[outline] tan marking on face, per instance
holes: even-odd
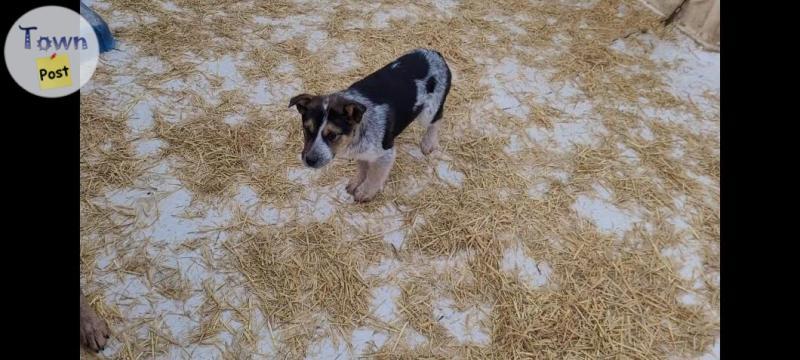
[[[342,130],[337,126],[336,125],[329,122],[327,122],[325,128],[322,129],[322,136],[325,137],[332,133],[335,134],[341,134]]]
[[[329,136],[339,135],[337,138],[329,143],[332,152],[335,154],[341,149],[347,146],[352,140],[350,135],[343,133],[339,127],[332,123],[328,122],[322,130],[321,130],[323,138],[327,138]]]
[[[339,150],[343,149],[351,143],[352,139],[352,137],[346,134],[342,134],[338,139],[330,143],[330,147],[333,154],[335,154],[339,152]]]

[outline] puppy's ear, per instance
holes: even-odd
[[[364,113],[366,110],[365,106],[357,102],[347,102],[343,108],[345,113],[348,119],[352,124],[356,124],[360,122]]]
[[[296,106],[299,113],[304,114],[310,101],[312,100],[312,96],[308,94],[300,94],[291,98],[289,103],[289,107]]]

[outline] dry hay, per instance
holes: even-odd
[[[124,187],[131,186],[144,169],[141,160],[134,155],[131,144],[131,139],[126,138],[127,118],[124,114],[114,114],[104,104],[104,97],[96,92],[91,95],[81,95],[80,124],[80,168],[81,188],[80,194],[81,264],[82,274],[88,279],[92,278],[94,271],[96,254],[108,244],[119,239],[130,231],[134,222],[135,212],[129,209],[104,205],[96,201],[108,191]],[[90,241],[89,236],[99,237],[98,241]]]
[[[203,284],[205,300],[201,306],[199,312],[201,318],[199,319],[200,327],[196,328],[190,338],[190,342],[195,343],[203,343],[214,337],[224,328],[221,319],[223,310],[225,305],[221,300],[217,298],[216,291],[212,287],[211,281],[207,281]]]
[[[158,322],[151,319],[146,326],[144,323],[129,323],[125,326],[136,327],[146,327],[146,333],[140,335],[132,336],[127,332],[122,333],[115,336],[121,344],[120,348],[117,353],[117,358],[124,360],[132,360],[147,357],[152,358],[166,356],[169,351],[171,346],[176,346],[180,344],[170,337],[162,327],[158,327]]]
[[[158,293],[166,298],[176,300],[187,300],[190,296],[190,286],[187,279],[185,279],[177,268],[165,266],[157,266],[150,276],[151,278],[150,282],[152,287],[155,288]]]
[[[167,10],[161,2],[152,0],[112,1],[111,11],[119,11],[134,16],[135,22],[119,28],[114,33],[124,42],[135,44],[144,55],[156,56],[171,64],[180,64],[185,56],[190,55],[196,57],[209,58],[226,54],[233,50],[239,50],[243,44],[238,41],[242,35],[240,29],[248,20],[253,11],[246,11],[246,6],[237,1],[204,1],[194,0],[173,2],[183,10],[179,12]],[[100,15],[107,15],[102,10]],[[220,19],[224,14],[224,22]]]
[[[403,287],[399,303],[401,311],[409,326],[423,335],[427,337],[432,346],[441,346],[448,340],[449,336],[446,329],[433,317],[432,313],[434,300],[431,285],[423,283],[410,283]]]
[[[219,195],[233,190],[232,186],[238,183],[245,183],[252,186],[262,198],[279,201],[284,200],[299,190],[298,185],[288,180],[284,172],[275,171],[275,169],[285,169],[291,164],[296,163],[296,157],[286,150],[284,143],[276,142],[270,135],[282,129],[269,128],[270,124],[256,113],[239,126],[232,126],[219,121],[219,116],[207,113],[176,125],[157,118],[155,124],[155,133],[168,144],[161,155],[166,156],[174,155],[181,159],[178,169],[182,183],[198,195]]]
[[[387,329],[393,336],[371,356],[378,358],[442,358],[457,355],[467,358],[653,358],[701,353],[719,332],[719,319],[709,319],[702,309],[680,305],[676,299],[688,286],[660,251],[681,241],[682,236],[664,220],[665,213],[676,212],[673,197],[683,193],[692,212],[691,229],[702,243],[707,273],[719,272],[719,210],[705,200],[709,190],[687,172],[719,181],[718,137],[644,117],[636,103],[700,115],[698,107],[670,94],[660,72],[668,67],[647,57],[608,49],[619,38],[636,45],[635,37],[645,31],[662,38],[671,34],[658,26],[658,19],[631,1],[607,0],[587,8],[566,3],[507,0],[498,3],[463,1],[446,17],[428,4],[406,7],[422,15],[411,21],[393,19],[385,30],[354,25],[400,3],[386,2],[373,8],[348,0],[334,8],[319,28],[327,32],[327,46],[309,52],[304,33],[268,48],[251,46],[281,28],[272,25],[235,29],[259,14],[278,19],[311,11],[310,3],[257,2],[251,10],[226,1],[176,1],[184,11],[178,16],[163,10],[157,1],[112,1],[115,11],[146,13],[155,19],[149,26],[126,26],[120,38],[165,61],[168,71],[140,78],[140,85],[160,96],[181,96],[198,109],[198,114],[173,124],[155,111],[155,136],[167,142],[161,156],[176,158],[180,182],[207,201],[230,196],[236,184],[252,185],[262,201],[288,206],[303,194],[300,185],[289,180],[285,170],[297,166],[299,136],[295,112],[280,105],[250,110],[242,92],[220,92],[214,105],[192,91],[173,93],[159,89],[160,83],[198,73],[186,58],[212,59],[244,50],[246,63],[240,70],[246,79],[282,82],[302,81],[302,91],[319,94],[337,90],[415,47],[430,47],[443,53],[454,73],[454,83],[445,111],[442,159],[416,160],[402,150],[386,189],[371,205],[341,205],[327,223],[292,223],[263,228],[248,220],[237,219],[229,228],[246,234],[227,243],[230,266],[240,273],[278,341],[278,354],[294,357],[306,355],[309,344],[323,337],[342,338],[347,330],[366,324]],[[598,144],[578,146],[563,154],[536,145],[514,155],[504,154],[505,133],[522,133],[530,124],[549,129],[570,116],[529,96],[517,99],[531,110],[523,123],[499,111],[476,111],[474,106],[488,101],[490,91],[481,81],[488,68],[484,60],[507,58],[551,72],[551,82],[574,82],[610,134]],[[450,257],[467,254],[467,278],[441,275],[421,265],[416,276],[401,281],[400,324],[384,324],[370,317],[368,299],[374,280],[361,275],[364,269],[382,257],[400,259]],[[578,195],[590,193],[596,184],[611,190],[614,205],[641,209],[652,230],[637,227],[619,241],[580,219],[570,207]],[[443,295],[454,299],[458,307],[488,304],[490,345],[456,344],[433,316],[432,303]],[[400,209],[410,232],[402,249],[384,247],[379,235],[354,232],[343,218],[353,211],[375,211],[388,203]],[[505,250],[517,244],[532,258],[550,263],[553,271],[545,288],[534,288],[500,269]],[[191,341],[210,342],[224,329],[219,313],[232,307],[206,286],[200,326]],[[340,162],[314,178],[314,186],[336,185],[352,174],[352,165]],[[430,168],[442,160],[465,177],[460,187],[439,182]],[[159,348],[168,342],[155,335],[152,339],[126,338],[123,354],[145,354],[145,347]],[[97,170],[99,183],[123,188],[134,171]],[[179,277],[162,268],[160,291],[170,297],[181,297]],[[329,65],[339,50],[351,51],[360,65],[339,73]],[[254,339],[251,332],[233,331],[239,340],[222,355],[236,359]],[[543,173],[525,174],[524,167],[568,169],[568,180],[554,180]],[[403,332],[412,329],[428,337],[428,342],[412,350],[402,342]],[[714,310],[719,310],[719,286],[708,278],[703,296]],[[429,179],[427,187],[413,196],[397,190],[412,179]],[[398,140],[400,150],[416,146],[419,130],[412,130]],[[527,196],[528,188],[543,181],[549,186],[540,199]],[[231,113],[246,113],[246,121],[229,126],[220,120]],[[684,140],[684,159],[672,157],[676,137]],[[620,143],[635,153],[638,162],[624,162]],[[499,135],[461,125],[490,123]],[[645,125],[654,137],[646,140],[632,130]],[[124,121],[107,123],[112,132],[123,133]],[[293,63],[295,71],[275,73],[280,64]],[[202,37],[227,39],[199,46]],[[101,105],[87,101],[82,110],[95,111]],[[523,37],[509,30],[509,23],[528,33]],[[222,80],[208,75],[209,83],[216,89]],[[127,271],[142,273],[133,263],[125,263]],[[626,16],[616,16],[621,4],[628,8]],[[117,167],[129,158],[122,156],[112,161]],[[230,14],[223,22],[219,10]],[[712,202],[719,199],[712,188]]]
[[[493,346],[514,358],[530,357],[561,358],[569,357],[596,358],[626,354],[631,357],[642,358],[665,356],[674,351],[702,351],[709,342],[696,343],[696,334],[706,332],[710,326],[700,313],[677,306],[675,298],[678,294],[675,285],[676,280],[663,270],[663,265],[653,254],[625,253],[614,259],[605,243],[591,248],[592,243],[581,242],[581,248],[571,248],[567,255],[574,259],[559,259],[560,273],[565,274],[553,280],[559,286],[558,291],[530,292],[516,283],[506,280],[498,292],[493,321]],[[579,256],[574,256],[575,252],[582,249]]]
[[[323,324],[350,329],[358,325],[368,314],[369,285],[361,273],[364,269],[362,261],[376,261],[376,255],[383,246],[376,237],[362,236],[351,239],[344,238],[336,224],[315,223],[306,225],[296,223],[286,225],[279,229],[265,229],[259,233],[247,236],[226,246],[233,257],[232,266],[242,273],[247,280],[247,287],[260,300],[261,310],[272,321],[282,325],[273,329],[281,332],[286,349],[280,349],[279,352],[300,356],[304,354],[309,343],[314,338],[313,329]],[[320,319],[319,311],[327,316]]]
[[[134,156],[131,145],[131,140],[125,137],[127,126],[127,119],[124,115],[113,115],[110,110],[106,109],[100,95],[93,94],[81,97],[80,130],[81,158],[81,198],[85,200],[100,195],[104,191],[114,188],[129,186],[141,171],[141,161]]]

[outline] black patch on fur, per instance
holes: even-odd
[[[332,109],[329,109],[328,114],[328,122],[342,130],[339,134],[350,134],[353,128],[353,124],[348,121],[346,114],[342,113],[338,113]],[[330,143],[330,139],[326,139],[323,137],[326,143]]]
[[[303,122],[311,120],[313,124],[313,133],[308,130],[304,124],[303,126],[304,134],[306,139],[310,140],[315,138],[318,132],[321,131],[321,127],[324,117],[324,113],[321,108],[314,106],[316,107],[309,107],[306,112],[302,117]]]
[[[395,112],[390,111],[387,115],[386,123],[387,129],[384,134],[382,141],[382,149],[387,150],[393,148],[394,144],[394,139],[397,135],[394,135],[395,117]],[[393,131],[389,131],[390,128]]]
[[[427,82],[426,85],[426,90],[429,94],[434,92],[435,88],[437,84],[436,80],[434,77],[430,77]]]
[[[415,109],[417,87],[415,81],[424,79],[429,74],[429,65],[424,55],[419,52],[414,52],[402,56],[394,62],[387,65],[350,86],[350,89],[356,90],[376,105],[387,104],[389,108],[389,114],[387,114],[387,128],[382,144],[384,149],[389,149],[393,147],[393,140],[398,135],[416,118],[422,108]]]

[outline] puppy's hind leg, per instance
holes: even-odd
[[[438,138],[438,132],[441,121],[435,121],[430,124],[427,128],[420,145],[421,151],[424,155],[429,155],[439,147]]]
[[[421,151],[425,156],[430,154],[439,147],[438,132],[442,122],[441,120],[443,116],[444,104],[446,100],[449,89],[449,81],[441,102],[436,112],[427,128],[420,145]]]

